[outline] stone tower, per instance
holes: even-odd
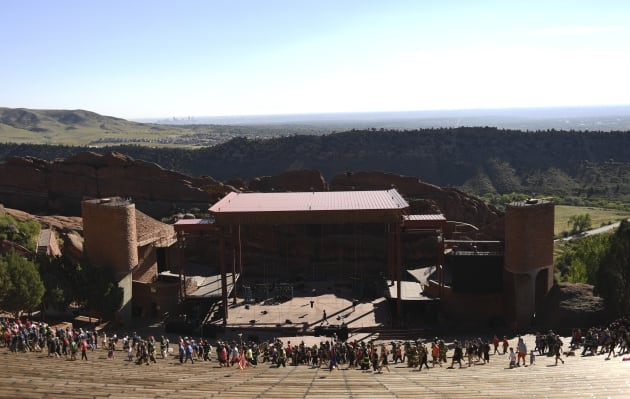
[[[506,302],[511,309],[507,309],[508,317],[517,322],[519,327],[524,327],[531,324],[545,297],[553,285],[554,204],[548,201],[535,199],[512,203],[506,206],[505,221],[505,248],[504,267],[506,272],[507,286],[511,288],[505,291],[511,298],[506,298]]]
[[[135,205],[129,201],[118,197],[87,200],[82,202],[82,208],[84,243],[84,251],[90,261],[94,266],[111,268],[115,273],[124,294],[120,315],[123,320],[129,320],[131,316],[132,278],[132,271],[138,264],[138,258]]]

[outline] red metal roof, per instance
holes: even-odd
[[[383,191],[352,191],[308,192],[255,193],[230,193],[210,208],[210,212],[216,213],[286,212],[331,211],[361,211],[384,210],[401,210],[410,206],[395,189]]]
[[[441,214],[416,214],[414,215],[407,215],[403,216],[404,220],[415,221],[446,221],[445,215]]]
[[[177,226],[180,225],[195,225],[212,224],[212,220],[206,219],[179,219],[173,224]]]
[[[416,228],[443,229],[446,222],[446,217],[442,214],[415,214],[413,215],[403,215],[403,226],[410,228]]]
[[[174,228],[176,232],[185,231],[189,232],[192,231],[207,231],[215,229],[214,220],[210,219],[180,219],[173,224]]]

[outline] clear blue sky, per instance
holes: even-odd
[[[53,0],[0,0],[0,106],[35,108],[85,109],[122,118],[417,110],[630,104],[630,1],[586,0],[423,1],[345,0],[227,0],[183,1],[147,0]]]

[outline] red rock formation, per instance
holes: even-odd
[[[204,208],[221,196],[234,189],[208,177],[194,178],[162,168],[156,164],[135,159],[119,153],[110,153],[106,155],[84,152],[64,160],[50,162],[30,157],[12,157],[0,166],[0,197],[6,206],[33,212],[39,212],[80,215],[80,203],[82,199],[114,196],[131,197],[138,208],[157,218],[170,213],[174,207],[185,208],[196,206]]]
[[[58,231],[80,231],[82,228],[82,221],[81,217],[71,216],[47,215],[35,215],[16,209],[4,208],[4,212],[5,212],[20,221],[35,220],[43,226],[48,226],[53,228]],[[0,208],[0,214],[3,212]]]
[[[498,225],[490,231],[492,236],[502,237],[502,223],[497,224],[503,217],[503,213],[495,207],[487,204],[478,198],[453,188],[443,188],[421,181],[415,177],[402,176],[390,173],[378,172],[349,172],[333,177],[330,183],[330,190],[379,190],[395,188],[402,194],[409,203],[411,213],[443,213],[448,220],[460,221],[472,224],[478,227],[482,227],[490,225]]]
[[[204,209],[228,192],[237,191],[234,187],[218,182],[210,177],[193,178],[177,172],[166,170],[154,163],[134,159],[128,156],[115,152],[103,155],[84,151],[66,159],[51,162],[31,157],[11,158],[0,166],[0,201],[7,206],[35,213],[79,215],[81,199],[118,196],[131,198],[139,209],[157,219],[172,214],[175,209],[198,207]],[[502,237],[502,212],[477,198],[452,188],[443,188],[423,182],[416,178],[380,172],[356,172],[335,176],[330,183],[330,190],[367,190],[396,188],[410,203],[410,213],[444,213],[447,219],[469,223],[488,230],[489,237]],[[278,191],[321,191],[329,189],[319,170],[297,170],[285,172],[275,176],[258,177],[249,182],[248,190],[261,192]],[[235,180],[230,182],[243,188],[244,182]]]

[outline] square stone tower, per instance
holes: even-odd
[[[505,221],[505,247],[504,266],[508,285],[506,303],[513,309],[508,309],[508,317],[517,322],[519,327],[529,326],[553,285],[553,259],[555,207],[553,203],[545,200],[535,199],[511,203],[506,206]]]

